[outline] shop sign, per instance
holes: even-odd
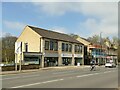
[[[74,57],[83,57],[83,55],[79,54],[74,54]]]
[[[58,57],[58,54],[56,53],[45,53],[45,55],[43,56],[48,57]]]
[[[61,54],[61,57],[72,57],[72,54],[63,54],[65,53]]]

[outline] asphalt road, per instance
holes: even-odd
[[[72,68],[58,69],[44,70],[40,70],[36,72],[23,73],[19,74],[7,75],[3,75],[1,80],[2,82],[2,88],[118,88],[118,68],[111,68],[99,67],[95,70],[97,71],[92,71],[88,70],[91,68]]]

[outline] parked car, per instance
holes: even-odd
[[[105,67],[107,67],[111,68],[116,67],[116,64],[112,62],[107,62],[105,65]]]

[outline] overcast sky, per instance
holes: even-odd
[[[56,31],[68,34],[72,33],[80,35],[82,37],[86,38],[96,34],[100,34],[101,31],[103,37],[110,36],[108,37],[118,36],[118,3],[116,2],[2,2],[2,31],[3,35],[6,33],[10,33],[13,35],[18,37],[21,33],[26,25],[30,25],[35,26],[42,28]]]

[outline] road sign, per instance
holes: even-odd
[[[21,54],[22,53],[21,49],[22,51],[22,42],[15,42],[15,53],[17,54]]]

